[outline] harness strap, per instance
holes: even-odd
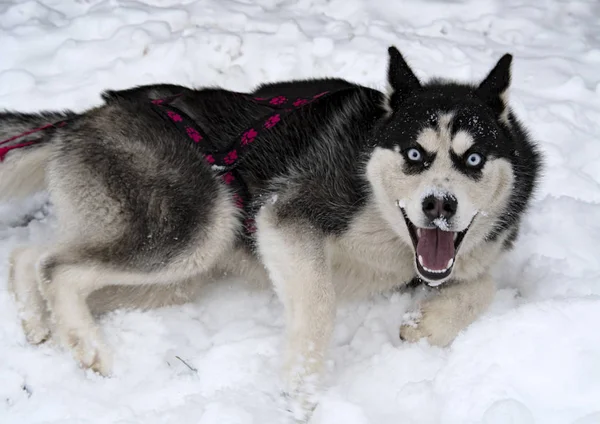
[[[45,132],[50,129],[60,128],[68,124],[66,120],[51,124],[47,124],[41,127],[26,131],[20,134],[16,135],[4,140],[0,141],[0,146],[10,143],[10,142],[38,132]],[[28,146],[38,143],[44,140],[44,136],[39,137],[39,138],[25,142],[9,146],[0,147],[0,162],[4,161],[5,158],[9,151],[16,149],[22,148]]]
[[[219,151],[206,134],[188,115],[171,104],[175,100],[183,95],[179,94],[165,98],[152,100],[152,104],[166,111],[168,117],[174,125],[182,129],[194,143],[198,145],[202,150],[208,163],[212,165],[214,169],[225,171],[234,169],[251,145],[257,141],[267,132],[277,125],[284,117],[305,106],[319,99],[340,91],[346,90],[349,88],[338,89],[338,90],[321,92],[312,96],[290,99],[280,95],[268,98],[256,97],[242,93],[238,95],[245,97],[250,101],[279,111],[266,114],[255,121],[252,126],[242,132],[234,138],[227,149]]]
[[[175,100],[183,95],[181,93],[167,98],[151,100],[152,104],[161,115],[165,116],[178,128],[187,135],[190,140],[201,149],[206,160],[219,175],[225,184],[234,188],[234,202],[237,207],[244,210],[244,232],[249,241],[256,230],[254,219],[254,213],[248,188],[237,168],[245,154],[255,142],[259,141],[262,136],[270,131],[285,117],[303,107],[336,92],[347,90],[347,88],[337,90],[320,92],[309,97],[289,98],[281,95],[265,98],[239,93],[248,100],[275,110],[264,115],[234,138],[227,149],[219,151],[216,146],[198,124],[182,111],[170,104]]]
[[[255,232],[253,222],[248,221],[247,217],[250,216],[249,205],[250,194],[247,186],[243,180],[237,169],[226,170],[211,162],[213,156],[217,150],[216,146],[200,126],[191,118],[185,113],[171,104],[176,99],[182,96],[182,94],[178,94],[167,98],[151,100],[151,103],[159,114],[168,118],[174,126],[187,135],[189,140],[198,146],[202,151],[207,162],[213,166],[210,167],[219,174],[224,184],[231,186],[234,190],[233,196],[236,207],[245,211],[246,218],[244,222],[244,229],[247,236]]]
[[[150,100],[157,112],[168,117],[171,122],[185,133],[191,141],[201,149],[206,160],[219,175],[225,184],[234,188],[233,198],[236,206],[245,211],[244,227],[245,233],[249,238],[255,231],[254,217],[248,188],[237,168],[241,160],[252,144],[258,141],[265,134],[274,128],[286,116],[303,107],[337,92],[349,89],[343,88],[330,91],[325,91],[306,97],[289,98],[282,95],[278,95],[270,97],[258,97],[247,94],[238,93],[248,100],[260,105],[267,106],[273,110],[254,122],[251,126],[234,138],[227,149],[219,151],[216,146],[198,124],[185,113],[171,104],[175,100],[183,95],[182,93],[165,98]],[[68,119],[51,124],[47,124],[11,137],[0,142],[0,146],[32,134],[62,127],[68,124]],[[39,138],[8,146],[0,147],[0,163],[4,160],[9,151],[36,144],[44,140],[43,134]]]
[[[254,97],[247,95],[243,95],[253,102],[276,109],[275,111],[267,114],[255,121],[252,126],[245,130],[235,137],[227,150],[220,152],[215,152],[207,159],[210,163],[221,167],[225,169],[232,169],[236,167],[245,154],[251,147],[251,145],[260,140],[262,136],[270,131],[282,120],[287,116],[301,108],[306,106],[319,99],[324,98],[333,93],[329,91],[324,91],[308,98],[304,98],[288,99],[283,96],[276,96],[269,98]],[[342,91],[337,89],[335,92]]]

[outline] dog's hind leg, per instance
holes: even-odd
[[[45,342],[50,336],[50,316],[47,303],[40,290],[36,268],[37,260],[46,252],[47,247],[39,246],[17,247],[11,254],[9,261],[8,289],[14,295],[25,336],[30,344],[39,344]],[[140,286],[127,286],[121,285],[109,286],[91,293],[87,300],[88,306],[93,316],[97,317],[117,309],[138,309],[143,310],[187,303],[197,298],[202,286],[206,279],[201,276],[195,276],[175,286],[170,285],[152,284]]]
[[[182,148],[180,138],[173,138],[153,114],[146,116],[128,104],[118,102],[91,111],[58,142],[48,165],[48,186],[58,222],[58,242],[41,256],[37,264],[37,279],[40,292],[47,302],[53,336],[72,353],[81,364],[107,375],[111,368],[110,355],[93,314],[100,313],[111,307],[156,306],[167,304],[176,298],[170,296],[164,301],[151,295],[167,295],[171,286],[175,292],[178,285],[186,286],[191,279],[212,275],[212,270],[233,249],[241,227],[240,211],[236,206],[230,190],[215,174],[201,154],[188,147]],[[150,286],[158,287],[157,291],[145,290]],[[124,299],[109,298],[116,295]],[[100,290],[99,297],[92,296]]]
[[[325,352],[329,344],[335,319],[336,301],[329,264],[325,252],[325,237],[307,224],[295,223],[287,223],[279,218],[273,208],[265,206],[257,218],[259,252],[277,292],[284,305],[286,317],[286,347],[284,363],[284,375],[286,390],[293,400],[292,411],[296,418],[303,420],[308,418],[316,402],[315,396],[318,392],[320,380],[323,369]]]
[[[44,342],[48,337],[50,333],[49,322],[48,323],[49,316],[46,302],[39,290],[35,268],[36,263],[45,250],[43,247],[21,247],[16,249],[12,252],[10,257],[8,287],[15,297],[24,332],[29,342],[33,344],[38,344]]]
[[[156,284],[139,286],[123,285],[108,286],[96,291],[92,292],[88,298],[87,303],[93,316],[97,317],[118,309],[127,309],[146,310],[188,303],[197,299],[205,283],[214,280],[214,276],[210,275],[203,275],[190,278],[173,286],[173,285]]]
[[[94,292],[112,286],[132,286],[133,290],[120,292],[130,297],[123,299],[125,306],[158,306],[154,303],[167,304],[172,300],[149,299],[147,291],[142,298],[130,298],[140,293],[134,289],[151,286],[150,290],[156,290],[155,295],[165,294],[175,292],[177,284],[187,284],[194,277],[200,280],[204,274],[208,273],[220,256],[224,255],[228,247],[224,246],[216,240],[210,240],[187,257],[167,264],[159,270],[150,272],[142,270],[130,269],[123,270],[93,259],[82,260],[77,252],[70,252],[66,250],[55,250],[42,257],[38,266],[40,289],[48,303],[52,316],[53,329],[57,338],[62,345],[72,350],[73,355],[83,367],[90,368],[103,375],[109,374],[111,367],[110,353],[101,335],[87,299]],[[218,233],[214,237],[221,236],[226,241],[228,234]],[[97,302],[91,306],[98,312]],[[171,286],[172,290],[166,290],[167,286]]]
[[[62,345],[71,350],[75,358],[83,367],[90,368],[103,375],[109,374],[111,369],[111,355],[95,321],[88,299],[92,293],[112,287],[132,286],[130,291],[122,289],[117,291],[125,296],[134,297],[145,291],[135,290],[150,286],[172,287],[174,291],[178,284],[188,284],[190,280],[208,274],[219,260],[233,247],[239,227],[239,221],[236,209],[227,193],[222,189],[211,208],[210,217],[205,224],[191,229],[195,235],[186,243],[186,247],[173,257],[163,245],[156,245],[148,255],[141,253],[134,255],[134,259],[123,262],[121,244],[137,252],[142,251],[145,245],[136,245],[139,239],[139,228],[130,228],[111,240],[87,238],[81,239],[70,239],[68,243],[62,243],[42,256],[37,266],[40,291],[46,300],[51,314],[54,335]],[[149,299],[123,298],[122,306],[143,305]],[[164,302],[154,299],[149,306]],[[97,300],[92,306],[98,308]],[[168,290],[159,290],[159,294]]]

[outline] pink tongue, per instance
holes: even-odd
[[[450,260],[454,258],[455,251],[454,244],[454,232],[444,231],[437,229],[421,229],[417,247],[417,255],[422,256],[422,265],[428,269],[437,270],[443,270],[447,268]]]

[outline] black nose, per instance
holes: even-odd
[[[441,198],[436,197],[433,195],[429,195],[423,199],[422,205],[422,209],[426,217],[432,220],[442,217],[448,220],[454,216],[456,212],[458,204],[456,199],[452,196],[445,196]]]

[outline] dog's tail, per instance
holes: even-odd
[[[47,112],[35,114],[30,114],[7,112],[0,112],[0,201],[25,197],[46,188],[46,167],[51,152],[53,136],[58,128],[67,124],[68,120],[73,118],[75,114],[68,112]]]

